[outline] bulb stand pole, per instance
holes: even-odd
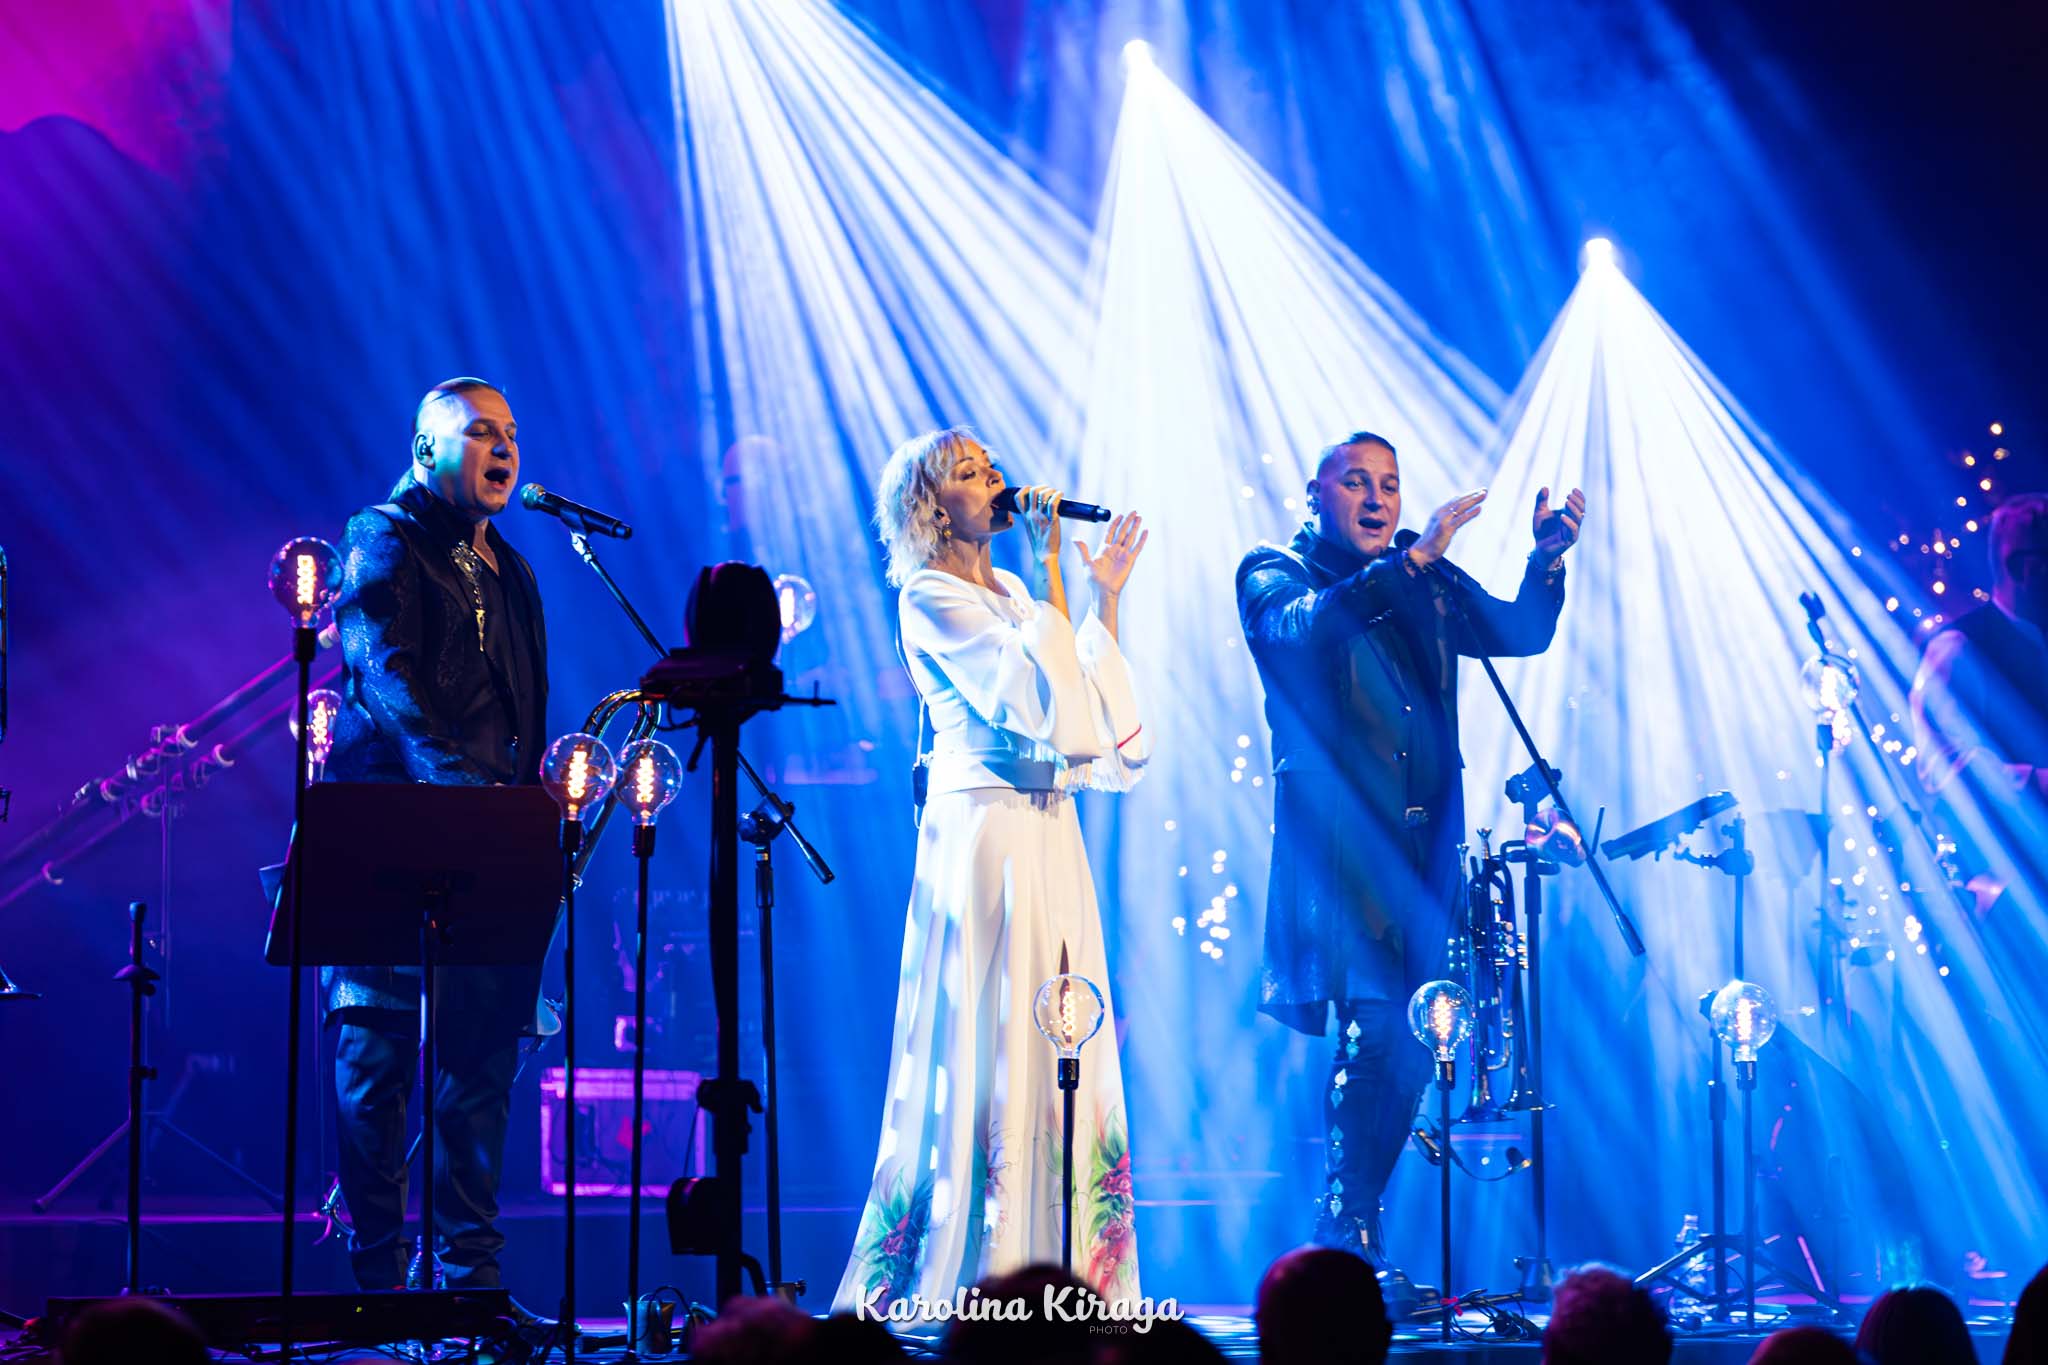
[[[575,1010],[575,931],[574,922],[575,866],[584,831],[580,818],[565,818],[560,824],[560,845],[563,856],[563,879],[565,991],[563,1017],[565,1059],[564,1074],[564,1136],[565,1190],[564,1269],[559,1328],[565,1361],[573,1365],[578,1334],[575,1318],[577,1147],[576,1072],[577,1060]]]
[[[1439,1119],[1444,1147],[1439,1164],[1441,1240],[1441,1340],[1447,1343],[1452,1340],[1454,1315],[1453,1298],[1450,1293],[1452,1269],[1452,1224],[1451,1093],[1455,1083],[1455,1056],[1447,1053],[1439,1056],[1436,1081],[1439,1097]]]
[[[1742,1095],[1744,1220],[1743,1235],[1745,1325],[1753,1331],[1756,1327],[1756,1274],[1755,1229],[1756,1220],[1754,1130],[1754,1099],[1757,1082],[1757,1069],[1755,1060],[1738,1060],[1736,1064],[1737,1085]]]
[[[755,847],[755,887],[760,968],[764,1081],[764,1110],[768,1276],[772,1293],[801,1295],[807,1288],[806,1280],[784,1281],[782,1262],[782,1213],[779,1130],[779,1093],[773,929],[775,899],[772,844],[785,829],[821,885],[830,885],[837,875],[795,823],[795,808],[769,786],[739,750],[734,750],[737,765],[762,797],[762,803],[739,822],[740,837]]]
[[[644,1137],[644,1087],[647,1047],[647,979],[650,863],[655,844],[656,827],[652,822],[634,825],[632,849],[639,868],[636,917],[635,1020],[627,1265],[628,1346],[623,1359],[637,1362],[646,1318],[639,1304],[641,1237],[641,1195]]]
[[[289,885],[291,940],[289,968],[286,1083],[281,1228],[280,1295],[280,1349],[283,1359],[291,1356],[295,1337],[292,1306],[295,1272],[296,1170],[298,1158],[298,1114],[301,1078],[303,987],[302,911],[303,858],[292,857]],[[297,666],[297,732],[293,786],[294,838],[298,837],[305,815],[305,796],[310,763],[310,712],[311,668],[318,651],[317,631],[309,625],[294,627],[293,656]]]
[[[1073,1156],[1075,1099],[1080,1079],[1080,1061],[1077,1055],[1072,1057],[1062,1056],[1058,1062],[1058,1084],[1062,1094],[1063,1108],[1062,1131],[1062,1166],[1063,1188],[1062,1211],[1062,1270],[1072,1275]]]
[[[1530,1163],[1535,1246],[1533,1256],[1514,1261],[1522,1270],[1520,1287],[1523,1298],[1531,1302],[1549,1302],[1555,1278],[1547,1254],[1547,1153],[1545,1135],[1546,1094],[1543,1076],[1542,920],[1544,907],[1544,878],[1560,875],[1562,865],[1547,858],[1526,840],[1502,846],[1506,862],[1520,862],[1523,869],[1522,909],[1525,923],[1527,1028],[1526,1073],[1520,1078],[1530,1122]],[[1524,829],[1537,822],[1539,801],[1522,801]]]
[[[774,960],[772,930],[775,894],[771,844],[784,827],[782,818],[759,809],[740,820],[740,837],[755,846],[754,870],[757,940],[760,962],[761,1021],[764,1076],[765,1187],[768,1254],[768,1278],[772,1293],[785,1293],[782,1266],[779,1095],[775,1030]],[[751,777],[752,772],[743,755],[736,755]],[[792,1287],[800,1293],[803,1287],[800,1282]]]

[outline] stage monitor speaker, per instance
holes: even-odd
[[[577,1196],[629,1196],[632,1125],[632,1070],[628,1068],[577,1067]],[[691,1071],[648,1069],[644,1078],[642,1194],[660,1197],[675,1181],[707,1171],[707,1128],[696,1097],[701,1075]],[[565,1196],[564,1067],[548,1068],[542,1076],[540,1122],[543,1188],[552,1195]]]

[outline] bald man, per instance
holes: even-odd
[[[344,698],[328,773],[337,781],[484,785],[535,784],[546,739],[547,669],[542,605],[533,571],[491,524],[510,502],[520,469],[516,422],[503,392],[482,379],[460,378],[434,386],[416,407],[410,465],[388,501],[352,517],[343,539],[344,587],[335,611],[344,657]],[[520,1035],[533,1024],[542,963],[527,966],[441,968],[437,976],[436,1215],[440,1260],[451,1287],[498,1287],[497,1195]],[[420,980],[417,968],[323,967],[321,982],[327,1021],[337,1026],[336,1077],[341,1186],[354,1223],[350,1251],[355,1276],[364,1290],[402,1287],[409,1263],[403,1244],[408,1098],[418,1066]]]
[[[1317,1242],[1358,1252],[1384,1270],[1379,1202],[1430,1074],[1428,1055],[1407,1030],[1406,1005],[1412,990],[1441,973],[1459,885],[1458,846],[1464,837],[1457,707],[1457,657],[1537,654],[1549,646],[1563,600],[1563,553],[1576,541],[1585,501],[1577,490],[1554,512],[1545,489],[1536,501],[1534,549],[1513,602],[1493,598],[1445,558],[1454,535],[1481,513],[1487,493],[1470,492],[1436,509],[1412,544],[1396,546],[1402,502],[1397,454],[1386,438],[1359,430],[1323,449],[1306,493],[1311,519],[1286,547],[1262,545],[1243,558],[1236,577],[1241,622],[1265,690],[1275,775],[1274,843],[1266,917],[1261,1011],[1300,1031],[1323,1036],[1334,1009],[1338,1038],[1325,1097],[1326,1183],[1314,1232]]]

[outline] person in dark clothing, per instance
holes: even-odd
[[[335,609],[344,658],[344,697],[327,774],[336,781],[488,785],[535,784],[546,739],[547,669],[542,605],[533,571],[490,523],[508,505],[520,471],[516,424],[502,391],[482,380],[463,377],[430,389],[416,411],[412,464],[387,503],[364,509],[350,519],[343,541],[344,587]],[[497,1195],[520,1035],[534,1024],[542,964],[441,968],[437,977],[436,1186],[437,1251],[450,1286],[498,1286]],[[349,1254],[357,1281],[365,1289],[390,1289],[405,1282],[406,1105],[417,1070],[421,993],[417,968],[323,967],[320,984],[328,1022],[338,1027],[335,1062],[340,1186],[354,1221]]]
[[[1585,500],[1578,490],[1554,512],[1546,488],[1536,501],[1534,549],[1513,602],[1494,599],[1444,557],[1454,535],[1482,511],[1486,490],[1466,494],[1435,510],[1420,536],[1395,538],[1402,505],[1395,449],[1383,438],[1361,430],[1324,449],[1307,492],[1312,519],[1286,547],[1262,545],[1243,558],[1236,579],[1241,623],[1264,687],[1274,760],[1275,812],[1260,1010],[1292,1028],[1322,1036],[1334,1005],[1338,1038],[1325,1097],[1326,1190],[1319,1200],[1316,1240],[1355,1251],[1384,1268],[1378,1202],[1409,1131],[1416,1101],[1430,1074],[1428,1055],[1407,1030],[1406,1005],[1412,990],[1440,972],[1457,897],[1463,820],[1457,706],[1457,656],[1536,654],[1552,640],[1563,597],[1563,554],[1577,538]]]
[[[1918,776],[1935,800],[1939,822],[1957,846],[1955,875],[1972,894],[1993,980],[2004,997],[1980,1004],[2036,1050],[2048,1048],[2048,1028],[2030,1002],[2048,959],[2041,951],[2042,925],[2048,921],[2048,860],[2040,852],[2048,825],[2048,494],[2024,493],[2010,496],[1993,511],[1988,529],[1993,585],[1990,601],[1958,616],[1928,639],[1910,696]]]

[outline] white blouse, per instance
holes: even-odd
[[[906,662],[931,718],[931,751],[919,759],[929,766],[929,796],[989,786],[1026,790],[1128,790],[1150,755],[1151,741],[1140,719],[1130,672],[1118,646],[1092,610],[1077,631],[1053,605],[1034,600],[1017,575],[997,569],[1007,596],[938,570],[921,570],[904,583],[899,596],[900,629]]]

